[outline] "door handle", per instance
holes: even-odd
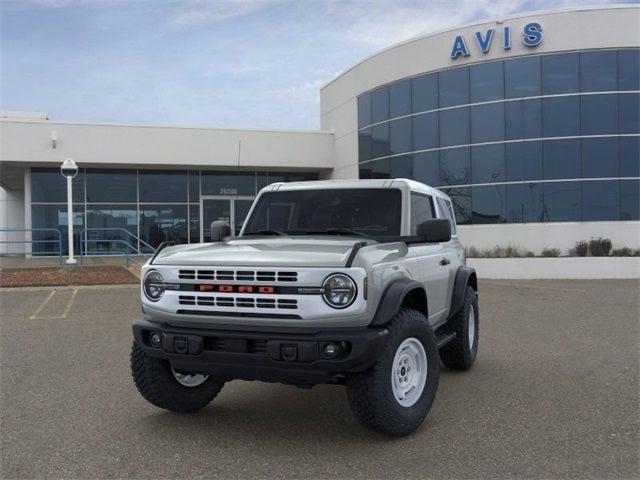
[[[439,263],[440,263],[441,266],[445,266],[451,263],[451,261],[450,260],[446,258],[442,258]]]

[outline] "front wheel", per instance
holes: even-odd
[[[149,402],[157,407],[180,413],[189,413],[197,411],[204,407],[216,397],[224,385],[224,382],[220,382],[207,375],[196,373],[181,372],[173,369],[167,360],[150,357],[138,343],[134,341],[132,346],[131,357],[131,365],[133,380],[140,394]]]
[[[433,332],[426,317],[418,311],[411,309],[402,309],[392,320],[388,326],[389,334],[379,358],[374,365],[364,372],[348,375],[347,380],[347,392],[352,412],[362,425],[377,432],[393,436],[405,436],[416,430],[422,423],[431,407],[439,383],[439,364],[438,351]]]

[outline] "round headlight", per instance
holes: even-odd
[[[165,286],[164,279],[160,272],[156,270],[151,270],[145,276],[143,284],[143,288],[145,295],[150,301],[155,302],[159,300],[163,295],[165,290]]]
[[[323,287],[324,291],[323,296],[325,302],[334,308],[347,308],[355,299],[357,290],[354,281],[347,275],[337,273],[331,275],[324,280]]]

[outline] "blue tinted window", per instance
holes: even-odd
[[[504,79],[503,62],[499,61],[497,62],[482,63],[470,67],[470,95],[471,103],[501,99],[504,98]]]
[[[505,98],[516,98],[540,95],[541,90],[540,79],[540,57],[530,57],[505,61]]]
[[[506,213],[507,221],[511,223],[527,223],[544,221],[543,206],[542,202],[543,190],[542,184],[534,183],[528,183],[526,184],[514,184],[506,185]]]
[[[610,134],[618,132],[618,99],[616,94],[611,94],[607,95],[586,95],[581,97],[581,130],[583,135],[602,134]]]
[[[571,221],[580,221],[581,217],[581,182],[547,182],[543,184],[544,192],[544,221],[556,222]]]
[[[100,240],[105,239],[105,241],[94,241],[88,242],[88,247],[92,253],[98,254],[121,253],[126,248],[129,252],[133,252],[123,242],[130,242],[131,238],[130,236],[118,229],[122,229],[127,231],[134,235],[137,235],[138,229],[138,213],[136,204],[121,205],[91,205],[87,207],[87,228],[100,228],[111,229],[107,231],[94,231],[88,236],[94,240]],[[119,239],[123,241],[121,242],[106,241],[108,239]]]
[[[412,120],[413,126],[413,150],[418,150],[436,148],[439,146],[439,142],[438,138],[439,134],[438,127],[438,113],[436,112],[425,114],[415,115]]]
[[[187,172],[181,171],[148,171],[140,170],[139,175],[139,190],[140,202],[147,202],[160,203],[165,202],[176,203],[187,202],[188,186]]]
[[[534,142],[525,142],[509,143],[505,145],[506,153],[506,181],[538,180],[543,178],[542,167],[542,141],[536,141]]]
[[[619,65],[619,69],[618,73],[619,77],[618,82],[618,86],[619,90],[640,90],[640,49],[635,49],[631,50],[620,50],[618,53]]]
[[[390,118],[406,115],[411,113],[411,84],[410,80],[404,80],[394,84],[389,87],[390,109]]]
[[[188,171],[189,181],[189,202],[200,202],[200,186],[199,171]]]
[[[472,208],[471,203],[471,188],[467,187],[458,188],[443,189],[444,193],[450,197],[452,205],[456,218],[456,222],[458,225],[471,223],[471,212]]]
[[[55,205],[50,205],[34,204],[31,208],[31,220],[32,228],[36,229],[40,228],[57,229],[60,231],[60,235],[52,231],[46,231],[32,232],[32,238],[35,242],[32,245],[32,253],[35,255],[45,254],[44,255],[58,254],[61,247],[63,256],[68,253],[68,238],[67,233],[68,225],[67,204]],[[84,205],[80,204],[73,204],[73,213],[74,249],[77,255],[80,251],[79,239],[81,231],[84,227]],[[19,252],[19,248],[24,244],[6,244],[4,245],[8,252]],[[90,243],[88,249],[91,250],[94,244]],[[57,174],[62,178],[58,170]],[[84,243],[83,248],[88,245]]]
[[[640,220],[640,181],[636,180],[625,180],[620,181],[621,195],[621,220]]]
[[[620,137],[620,175],[623,177],[640,177],[640,137]]]
[[[430,110],[438,108],[438,76],[435,74],[424,75],[411,80],[412,90],[412,109],[414,113]]]
[[[365,94],[358,97],[358,128],[363,127],[372,123],[371,120],[371,99],[369,94]]]
[[[381,87],[370,93],[371,99],[371,122],[375,123],[389,119],[389,93],[387,87]]]
[[[385,124],[376,125],[371,128],[372,148],[372,158],[374,158],[382,156],[386,156],[390,154],[389,136],[389,123],[383,123]]]
[[[594,51],[590,52],[584,52],[580,53],[580,71],[581,91],[585,92],[596,91],[616,91],[618,82],[617,63],[617,53],[614,51]]]
[[[428,152],[418,153],[413,155],[413,178],[417,181],[424,183],[431,186],[438,186],[441,184],[439,170],[439,151],[434,151],[432,152]]]
[[[368,164],[361,164],[359,167],[359,178],[362,179],[371,179],[372,177],[372,167],[371,163],[366,163]]]
[[[31,202],[58,203],[67,203],[66,177],[63,177],[59,169],[31,169]],[[84,174],[83,169],[79,169],[78,174],[72,179],[73,202],[84,202]]]
[[[137,202],[137,175],[135,170],[87,170],[87,202]]]
[[[389,122],[390,136],[390,144],[391,154],[404,153],[412,150],[412,122],[410,117],[400,119]]]
[[[187,205],[146,205],[140,207],[140,237],[146,242],[156,248],[160,243],[167,241],[173,241],[180,244],[188,243],[188,234]]]
[[[478,146],[471,147],[471,161],[472,183],[492,183],[505,181],[505,144],[492,145]]]
[[[579,56],[576,52],[569,54],[558,54],[542,56],[541,60],[542,82],[542,93],[546,95],[550,94],[571,93],[579,91]]]
[[[361,162],[372,158],[372,149],[371,128],[367,128],[360,131],[358,136],[359,144],[359,155],[358,153],[359,161]]]
[[[490,185],[492,186],[472,187],[472,224],[500,223],[504,222],[505,216],[505,185]]]
[[[199,204],[190,204],[188,214],[189,212],[189,239],[190,243],[200,243],[200,232],[199,209]]]
[[[542,103],[540,99],[526,100],[506,102],[505,107],[506,140],[526,138],[540,138],[542,135]]]
[[[390,178],[390,159],[383,159],[374,161],[369,164],[371,169],[371,178],[375,179],[386,178]]]
[[[440,150],[440,181],[442,185],[461,185],[470,183],[470,152],[468,147],[459,148],[444,150]]]
[[[569,136],[576,136],[580,134],[580,100],[578,96],[569,97],[547,98],[543,99],[543,135],[546,137]]]
[[[413,178],[413,160],[411,155],[405,155],[401,156],[395,157],[389,159],[390,171],[390,178]]]
[[[469,103],[469,71],[468,67],[462,67],[443,71],[439,73],[439,108]]]
[[[469,107],[440,111],[439,114],[440,140],[440,147],[446,146],[461,145],[470,143],[469,128]]]
[[[586,181],[582,183],[582,200],[583,202],[582,215],[582,221],[595,221],[620,220],[620,196],[619,181]]]
[[[580,139],[566,139],[564,140],[551,140],[543,142],[543,171],[545,179],[578,178],[581,176]]]
[[[505,133],[504,110],[504,103],[500,103],[471,106],[471,143],[478,143],[504,140]]]
[[[620,133],[627,134],[636,134],[640,133],[640,126],[639,122],[640,110],[640,95],[636,94],[619,94],[620,115]]]
[[[618,137],[609,137],[607,138],[588,138],[582,139],[582,160],[583,164],[582,171],[583,177],[588,178],[611,177],[619,177],[619,154]]]

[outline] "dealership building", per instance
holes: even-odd
[[[615,247],[640,248],[640,8],[634,4],[529,13],[480,23],[421,36],[382,50],[342,73],[320,90],[321,131],[243,130],[178,126],[103,124],[59,121],[37,114],[5,112],[0,122],[0,183],[2,187],[0,229],[63,229],[67,229],[66,188],[58,167],[64,158],[72,157],[81,169],[74,180],[74,221],[77,237],[106,235],[104,228],[125,230],[154,246],[167,239],[182,243],[207,241],[209,222],[225,217],[237,232],[257,191],[268,183],[316,179],[411,178],[442,189],[452,198],[463,242],[480,249],[511,245],[539,252],[546,247],[568,251],[575,242],[601,236],[611,238]],[[51,232],[37,231],[2,233],[5,238],[47,239]],[[51,253],[53,243],[20,244],[27,253]],[[112,245],[95,241],[90,248],[93,253],[110,253]]]

